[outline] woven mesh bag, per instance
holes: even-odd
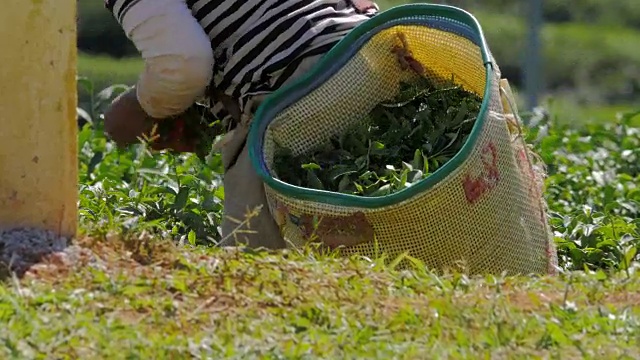
[[[372,258],[383,255],[390,260],[409,255],[399,266],[407,266],[412,257],[435,271],[461,270],[471,274],[484,273],[538,274],[553,273],[557,262],[556,252],[546,217],[546,206],[542,194],[544,172],[533,160],[533,155],[520,134],[520,123],[508,83],[503,80],[486,44],[480,25],[472,15],[453,6],[413,4],[395,7],[378,15],[355,29],[339,43],[304,77],[272,94],[258,109],[249,134],[250,154],[253,165],[264,181],[270,210],[290,246],[299,247],[311,241],[322,243],[346,256],[356,254]],[[410,187],[382,197],[365,197],[297,187],[280,181],[273,168],[275,143],[290,148],[295,155],[313,150],[357,121],[361,121],[377,104],[395,97],[399,91],[399,83],[419,75],[407,69],[390,50],[400,41],[436,80],[453,78],[466,89],[483,97],[482,107],[471,134],[460,152],[431,175]]]

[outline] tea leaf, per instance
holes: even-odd
[[[291,150],[277,146],[274,158],[275,171],[281,180],[291,184],[314,189],[324,188],[330,191],[352,193],[353,188],[346,183],[350,179],[358,179],[364,183],[355,185],[355,194],[363,196],[384,196],[400,190],[427,177],[452,158],[462,147],[475,122],[482,102],[479,97],[466,91],[460,86],[451,83],[437,88],[424,78],[415,83],[401,83],[400,92],[394,100],[382,103],[373,109],[366,118],[350,127],[342,134],[333,138],[327,143],[310,152],[295,157],[291,156]],[[303,173],[309,170],[316,170],[313,176]],[[420,172],[411,172],[419,168]]]

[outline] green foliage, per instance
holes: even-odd
[[[551,223],[555,233],[561,262],[564,268],[577,270],[587,268],[611,268],[626,269],[632,261],[637,260],[640,241],[640,128],[631,126],[640,113],[630,113],[618,117],[616,121],[606,124],[588,125],[579,130],[559,126],[556,121],[539,114],[531,119],[528,141],[533,143],[549,170],[548,187],[546,194],[551,212]]]
[[[528,117],[529,131],[528,138],[547,165],[550,175],[547,181],[546,197],[551,211],[551,223],[556,236],[562,268],[570,270],[595,269],[627,269],[631,262],[639,259],[640,231],[640,128],[634,126],[634,114],[626,115],[611,123],[586,125],[579,130],[539,112]],[[145,229],[157,235],[200,244],[210,244],[219,239],[217,228],[220,221],[224,195],[221,180],[221,159],[218,153],[211,153],[203,164],[195,154],[151,153],[143,143],[126,150],[119,150],[103,136],[99,114],[107,101],[125,88],[114,86],[93,97],[93,106],[87,112],[92,121],[81,130],[79,139],[80,163],[80,202],[82,227],[90,234],[103,234],[110,230],[128,233]],[[91,91],[91,83],[82,79],[79,84]]]
[[[194,154],[173,154],[165,152],[151,152],[146,144],[141,143],[124,150],[118,148],[104,136],[101,114],[107,103],[124,90],[127,86],[114,86],[104,90],[90,99],[90,107],[83,113],[88,122],[79,132],[80,218],[83,229],[90,233],[104,233],[111,231],[126,233],[132,230],[139,231],[143,229],[162,237],[171,237],[192,242],[209,243],[219,238],[217,228],[219,224],[222,210],[223,193],[221,176],[222,165],[220,156],[208,157],[204,163]],[[93,91],[91,82],[82,78],[78,84],[89,93]]]

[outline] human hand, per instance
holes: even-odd
[[[185,136],[184,122],[181,118],[173,119],[154,119],[147,115],[138,102],[134,87],[119,96],[114,100],[109,108],[105,113],[105,130],[111,138],[122,148],[137,142],[141,138],[148,140],[150,148],[157,151],[168,149],[180,152],[194,152],[196,145],[194,139]],[[169,123],[169,131],[164,131],[167,127],[162,125]],[[161,127],[163,131],[158,132]],[[159,125],[154,128],[155,124]]]
[[[137,142],[139,138],[149,133],[153,126],[154,120],[147,115],[138,102],[135,88],[131,88],[116,98],[111,104],[104,115],[104,128],[109,137],[117,143],[121,148]]]
[[[179,152],[196,152],[197,139],[188,136],[185,132],[185,121],[181,118],[176,119],[168,119],[162,121],[169,121],[171,126],[169,131],[162,131],[158,134],[157,131],[160,127],[152,128],[149,141],[149,146],[154,150],[158,151],[168,149]]]

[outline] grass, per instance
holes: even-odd
[[[590,105],[586,104],[581,106],[571,101],[564,101],[552,98],[545,98],[542,105],[552,114],[557,117],[560,122],[568,124],[572,126],[581,126],[592,123],[606,123],[614,119],[620,114],[631,112],[637,108],[630,104],[606,105]],[[633,126],[640,126],[640,119],[637,118],[632,121]]]
[[[94,55],[79,53],[78,57],[77,68],[78,75],[82,77],[90,78],[96,89],[103,89],[112,84],[119,84],[134,85],[140,73],[144,67],[143,61],[137,57],[117,59],[107,56]],[[83,100],[90,94],[81,91],[80,94]]]
[[[19,283],[0,288],[1,356],[5,358],[102,358],[115,359],[214,358],[240,359],[367,358],[387,359],[446,358],[583,358],[632,359],[638,356],[640,321],[640,279],[638,274],[610,276],[602,272],[566,274],[558,278],[468,278],[462,275],[436,276],[425,271],[397,272],[375,263],[343,259],[315,259],[307,254],[242,254],[218,250],[180,249],[171,244],[139,238],[126,241],[114,239],[104,242],[83,241],[83,245],[101,255],[99,259],[86,259],[87,264],[80,268],[70,268],[53,264],[40,266]]]
[[[637,358],[640,354],[640,262],[640,129],[635,124],[640,115],[631,113],[605,123],[591,123],[578,129],[545,114],[527,114],[527,137],[549,168],[546,196],[560,262],[560,277],[497,276],[469,277],[462,274],[436,274],[422,268],[401,271],[376,259],[322,257],[311,252],[240,252],[214,248],[224,195],[220,185],[220,157],[213,153],[204,165],[194,155],[151,154],[143,144],[119,151],[103,136],[100,120],[86,125],[79,133],[80,208],[81,236],[68,256],[53,254],[20,279],[14,278],[0,284],[0,358],[267,358],[278,359],[329,358]],[[108,101],[117,91],[102,94],[85,110],[96,121]]]
[[[78,75],[84,77],[90,78],[97,88],[101,89],[115,83],[123,83],[129,85],[133,85],[139,74],[143,70],[144,65],[141,59],[137,57],[117,59],[107,56],[99,56],[80,53],[78,59]]]

